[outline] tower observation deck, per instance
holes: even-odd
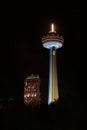
[[[56,58],[56,49],[58,49],[62,47],[63,45],[64,40],[63,37],[58,34],[57,33],[54,28],[54,26],[52,23],[51,30],[47,35],[42,37],[42,43],[44,48],[49,49],[50,49],[49,65],[49,80],[48,95],[48,105],[56,101],[58,101],[59,97],[58,88],[57,71]]]

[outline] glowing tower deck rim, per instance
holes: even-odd
[[[54,33],[55,34],[50,34],[46,36],[43,36],[42,41],[43,47],[49,49],[53,48],[53,47],[57,49],[62,47],[63,45],[64,40],[62,36],[57,35]]]

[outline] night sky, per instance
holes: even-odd
[[[74,111],[76,115],[78,115],[80,119],[86,118],[86,109],[87,105],[86,100],[87,99],[86,94],[86,87],[84,83],[85,77],[84,79],[85,64],[84,66],[86,48],[81,41],[81,29],[80,31],[81,24],[80,22],[81,18],[80,14],[81,12],[79,7],[74,7],[72,6],[68,8],[67,9],[63,5],[60,9],[54,8],[50,12],[50,8],[45,10],[44,12],[44,9],[41,10],[41,14],[37,13],[32,13],[31,15],[30,11],[26,10],[27,13],[23,14],[23,15],[19,13],[18,15],[8,15],[2,19],[2,23],[0,25],[1,38],[0,39],[0,82],[0,98],[4,98],[7,99],[11,97],[15,99],[18,102],[23,102],[23,86],[24,78],[28,75],[32,74],[39,75],[41,79],[41,89],[42,103],[47,103],[48,80],[49,68],[49,50],[46,49],[42,47],[42,43],[41,40],[43,35],[47,33],[50,29],[51,22],[55,24],[59,33],[63,35],[64,39],[64,44],[62,48],[58,50],[57,51],[57,62],[58,74],[59,90],[60,100],[64,102],[69,110]]]

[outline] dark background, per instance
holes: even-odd
[[[14,101],[18,106],[23,104],[23,86],[24,78],[28,75],[32,74],[39,75],[41,79],[41,94],[43,110],[41,109],[39,113],[41,119],[46,118],[42,113],[46,113],[48,114],[47,118],[50,118],[49,116],[51,111],[52,120],[49,120],[55,124],[51,127],[54,129],[57,129],[57,117],[58,115],[58,122],[60,119],[60,126],[65,123],[68,127],[68,122],[71,121],[71,126],[77,125],[79,126],[86,121],[87,111],[86,113],[87,105],[87,101],[85,80],[86,80],[84,73],[86,67],[85,63],[86,57],[86,48],[85,44],[81,40],[81,9],[79,3],[70,3],[70,5],[66,4],[59,7],[56,2],[53,6],[49,6],[48,8],[44,6],[39,9],[38,7],[30,9],[26,7],[27,8],[20,7],[24,9],[22,10],[17,8],[16,11],[17,12],[15,15],[15,10],[11,14],[11,9],[8,13],[6,10],[5,15],[2,15],[1,19],[0,30],[1,34],[0,37],[0,66],[1,64],[0,71],[0,99],[7,100],[12,97]],[[57,51],[57,65],[58,71],[59,93],[60,97],[58,105],[52,109],[44,108],[47,103],[48,80],[49,64],[49,51],[42,47],[42,43],[41,40],[43,35],[50,30],[50,26],[51,22],[55,24],[58,32],[63,35],[64,39],[64,44],[62,48]],[[45,122],[45,126],[48,128],[50,123]],[[23,110],[20,112],[24,112],[24,108]],[[43,123],[46,120],[42,120]],[[36,119],[34,114],[33,117]],[[38,114],[35,113],[37,117]]]

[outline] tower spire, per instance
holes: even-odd
[[[51,27],[51,31],[50,29],[49,33],[56,33],[55,28],[55,26],[52,22]]]

